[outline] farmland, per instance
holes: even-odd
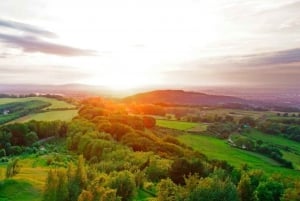
[[[52,98],[42,97],[28,97],[24,98],[0,98],[0,105],[8,103],[17,102],[24,102],[28,101],[37,100],[49,103],[52,104],[48,107],[44,109],[53,109],[70,108],[74,108],[74,105],[71,104],[64,101],[58,100]]]
[[[0,113],[1,111],[0,120],[0,124],[6,123],[8,122],[12,123],[17,122],[24,122],[32,120],[46,121],[59,120],[66,121],[70,121],[73,117],[77,115],[77,110],[75,106],[67,102],[51,98],[43,97],[27,97],[25,98],[0,98]]]

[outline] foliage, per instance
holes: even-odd
[[[276,181],[270,180],[266,180],[268,181],[262,182],[260,183],[257,188],[255,192],[256,196],[259,201],[280,201],[280,198],[284,191],[284,188],[282,184]]]
[[[116,192],[117,196],[120,196],[122,201],[129,201],[135,195],[136,191],[136,186],[133,174],[128,171],[122,171],[115,174],[112,174],[108,182],[108,186],[113,189],[116,189]]]

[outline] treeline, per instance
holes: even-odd
[[[32,149],[28,148],[28,147],[32,146],[37,142],[42,139],[54,136],[58,137],[62,137],[66,136],[67,130],[67,124],[62,121],[53,121],[49,122],[39,121],[32,121],[25,123],[17,123],[5,125],[0,128],[0,157],[5,156],[14,155],[18,155],[24,152],[32,152],[37,151],[36,147]]]
[[[258,129],[263,132],[272,135],[279,135],[287,138],[292,140],[300,142],[300,119],[270,119],[268,120],[267,120],[258,124]]]

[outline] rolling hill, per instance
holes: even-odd
[[[249,102],[245,100],[240,98],[229,96],[215,95],[211,95],[203,93],[195,92],[191,92],[180,90],[157,90],[155,91],[148,92],[144,93],[141,93],[131,96],[124,98],[123,100],[128,103],[128,102],[145,103],[161,103],[179,105],[220,105],[224,104],[235,103],[244,104]]]

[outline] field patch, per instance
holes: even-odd
[[[3,104],[15,102],[24,102],[33,100],[37,100],[47,102],[51,104],[50,106],[45,109],[53,109],[70,108],[74,108],[75,106],[71,104],[64,101],[57,100],[52,98],[42,97],[27,97],[25,98],[0,98],[0,105]]]
[[[44,112],[33,114],[28,115],[24,117],[17,119],[11,122],[12,123],[18,122],[21,123],[27,122],[32,120],[41,121],[52,121],[56,120],[67,121],[71,121],[76,115],[77,117],[78,111],[76,110],[65,110],[61,111],[54,111]]]
[[[228,161],[228,163],[238,168],[242,165],[247,163],[251,168],[257,169],[261,169],[269,173],[281,173],[285,175],[294,176],[300,177],[300,172],[293,170],[281,167],[276,161],[260,154],[231,147],[231,146],[226,143],[226,141],[209,136],[200,135],[196,135],[186,134],[187,135],[182,135],[178,137],[180,141],[186,144],[194,149],[199,151],[207,155],[209,159],[213,159],[224,160]]]
[[[184,131],[197,127],[199,125],[198,123],[188,122],[179,121],[167,120],[157,119],[156,121],[156,125],[161,127],[173,129]]]

